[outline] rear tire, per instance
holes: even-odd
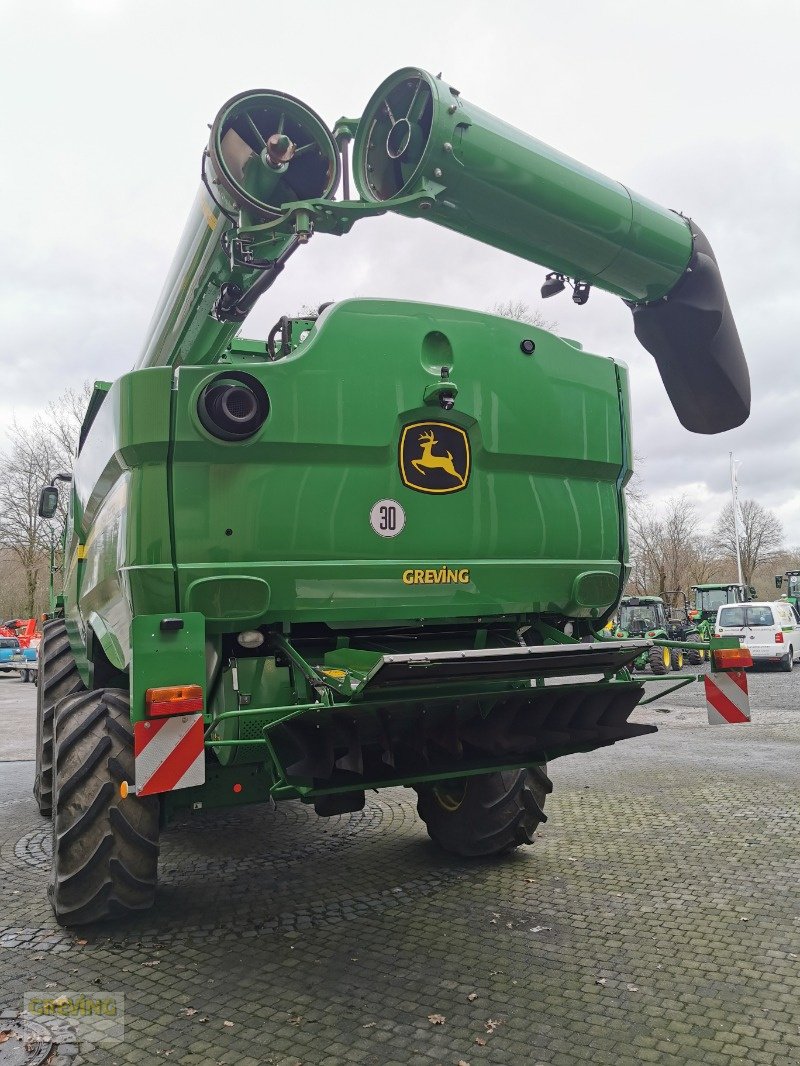
[[[133,731],[130,720],[128,692],[116,688],[83,692],[59,701],[55,718],[54,804],[52,878],[48,891],[58,924],[69,926],[123,917],[153,905],[156,887],[159,846],[159,802],[157,797],[120,796],[121,781],[134,781]]]
[[[700,650],[695,649],[687,650],[686,657],[690,665],[699,665],[703,662],[704,656]],[[685,639],[690,642],[699,642],[701,638],[698,632],[691,632],[686,635]]]
[[[64,621],[57,619],[45,624],[38,653],[37,720],[35,763],[34,795],[41,815],[49,817],[52,811],[53,738],[53,717],[55,704],[62,698],[84,690],[84,686],[71,650]]]
[[[464,857],[480,857],[502,855],[522,845],[533,843],[534,833],[539,824],[547,820],[543,810],[546,797],[553,789],[544,767],[529,769],[497,772],[444,783],[440,786],[418,787],[418,814],[425,823],[429,835],[434,842],[446,851]]]
[[[656,675],[662,675],[667,674],[671,666],[671,657],[669,648],[656,646],[650,649],[648,656],[649,661],[652,672]]]
[[[781,669],[786,672],[791,672],[794,667],[794,652],[792,646],[790,646],[786,655],[781,659]]]

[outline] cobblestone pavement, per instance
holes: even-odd
[[[534,844],[499,862],[462,863],[437,853],[414,814],[413,793],[400,789],[371,796],[364,812],[321,821],[299,803],[198,816],[164,833],[158,909],[136,921],[74,933],[55,926],[45,896],[50,834],[31,798],[32,763],[0,763],[0,1010],[0,1032],[21,1008],[23,992],[124,993],[125,1040],[108,1046],[62,1035],[50,1063],[322,1064],[593,1063],[800,1063],[800,676],[754,676],[754,724],[747,726],[707,726],[701,685],[693,685],[636,714],[659,725],[660,733],[550,765],[555,789],[547,804],[549,820]]]

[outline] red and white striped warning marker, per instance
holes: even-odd
[[[137,797],[205,784],[204,734],[202,714],[189,714],[134,723],[135,780]]]
[[[751,717],[747,678],[745,671],[729,671],[725,672],[716,672],[705,676],[704,680],[709,724],[729,724],[750,722]]]

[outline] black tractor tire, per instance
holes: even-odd
[[[786,672],[792,672],[794,668],[794,651],[792,646],[790,646],[785,656],[781,660],[781,669]]]
[[[682,670],[684,665],[684,653],[682,649],[670,649],[671,663],[671,669],[676,672]]]
[[[696,649],[687,650],[685,657],[690,665],[700,665],[705,659],[704,653]],[[690,642],[699,642],[701,638],[698,632],[694,631],[686,634],[684,639]]]
[[[654,646],[648,653],[648,658],[653,675],[664,675],[668,673],[671,667],[671,659],[670,649],[658,646]]]
[[[464,857],[482,857],[502,855],[520,846],[533,843],[535,829],[547,819],[543,810],[546,797],[552,790],[552,784],[547,776],[545,766],[529,769],[501,771],[431,786],[418,786],[418,814],[425,824],[430,838],[445,851]]]
[[[34,794],[41,816],[50,817],[52,810],[53,738],[53,719],[55,704],[61,699],[85,689],[69,644],[65,624],[61,618],[45,623],[38,653],[39,658],[38,669]]]
[[[71,926],[121,917],[152,907],[155,897],[159,848],[159,801],[157,796],[139,798],[131,794],[123,799],[120,794],[120,784],[134,781],[133,731],[131,726],[129,693],[118,689],[100,689],[81,693],[61,700],[56,708],[55,733],[53,838],[52,879],[48,890],[56,918],[60,925]]]

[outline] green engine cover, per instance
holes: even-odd
[[[126,658],[130,614],[171,610],[202,612],[211,630],[230,631],[269,622],[323,621],[330,624],[456,619],[527,613],[590,617],[605,613],[618,599],[624,566],[624,483],[629,475],[626,370],[611,359],[593,356],[541,329],[483,314],[429,305],[353,299],[330,307],[292,355],[274,362],[232,357],[230,366],[154,368],[131,372],[113,385],[77,462],[75,483],[79,509],[89,530],[83,548],[80,614]],[[262,382],[270,403],[264,427],[249,441],[225,441],[212,436],[198,418],[198,399],[209,383],[237,369]]]

